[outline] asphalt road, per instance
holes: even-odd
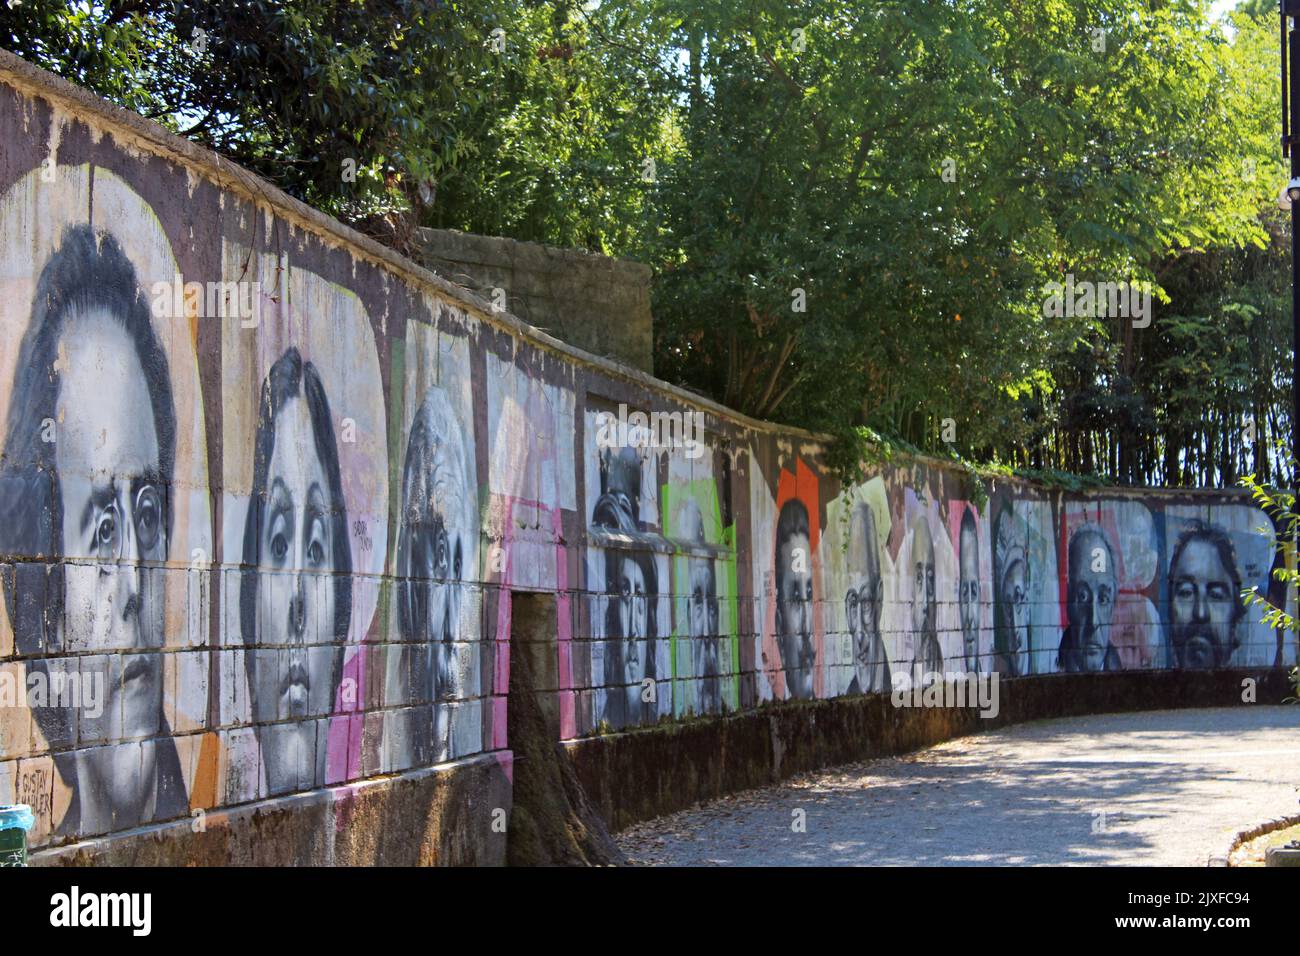
[[[914,754],[838,767],[731,797],[634,827],[617,836],[632,862],[647,865],[1204,865],[1210,855],[1222,854],[1233,834],[1249,825],[1300,811],[1300,706],[1256,706],[1133,713],[1033,722],[958,739]]]

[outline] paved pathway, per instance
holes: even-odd
[[[1223,852],[1233,833],[1251,824],[1300,811],[1300,706],[1255,706],[1106,715],[1034,722],[962,738],[914,754],[839,767],[719,801],[631,828],[617,837],[632,862],[653,865],[1013,865],[1032,864],[1204,865],[1209,855]],[[797,810],[805,811],[806,832],[794,832]]]

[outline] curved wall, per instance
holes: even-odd
[[[1112,492],[1073,496],[1007,480],[977,508],[959,474],[931,461],[903,461],[841,489],[823,468],[817,437],[756,422],[551,339],[195,147],[4,54],[0,61],[0,409],[0,578],[0,803],[29,802],[39,814],[32,841],[63,861],[492,862],[502,859],[512,771],[506,714],[513,591],[555,594],[554,650],[547,650],[557,732],[566,741],[701,715],[744,714],[769,701],[857,696],[950,670],[1018,676],[1212,666],[1266,668],[1296,662],[1296,650],[1238,607],[1240,585],[1269,586],[1274,554],[1265,516],[1240,493]]]

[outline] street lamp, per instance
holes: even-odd
[[[1293,202],[1300,201],[1300,177],[1292,179],[1283,187],[1279,194],[1278,205],[1280,209],[1288,211],[1291,210]]]

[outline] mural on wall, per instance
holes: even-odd
[[[156,307],[155,286],[172,282],[178,271],[169,241],[146,203],[111,172],[86,165],[56,168],[57,190],[30,172],[10,189],[0,205],[0,280],[6,293],[0,303],[0,326],[18,347],[2,351],[0,407],[6,419],[0,482],[0,554],[6,555],[4,589],[8,646],[29,657],[23,686],[53,689],[47,705],[32,707],[34,751],[54,750],[53,774],[31,798],[39,814],[38,833],[90,836],[187,813],[192,738],[185,740],[184,766],[174,734],[200,728],[205,715],[205,655],[170,653],[207,643],[206,587],[194,588],[186,569],[192,554],[202,561],[211,551],[205,447],[193,339],[187,316]],[[190,694],[182,703],[166,691],[179,681]]]
[[[899,675],[995,671],[1005,677],[1125,669],[1293,666],[1298,648],[1239,602],[1243,587],[1278,595],[1269,519],[1238,493],[1060,493],[1018,482],[998,482],[984,507],[965,499],[960,475],[924,461],[890,465],[843,489],[821,467],[817,443],[721,416],[701,456],[661,446],[633,427],[622,444],[601,443],[599,421],[619,396],[647,405],[691,400],[567,357],[459,304],[453,292],[423,288],[206,180],[199,170],[126,154],[110,137],[60,119],[51,155],[95,160],[9,170],[0,212],[0,396],[0,803],[29,802],[38,813],[34,847],[185,818],[192,810],[243,804],[493,751],[505,762],[512,591],[553,593],[558,729],[561,739],[771,701],[888,692]],[[15,687],[100,687],[98,705],[74,698],[35,708],[4,699]],[[251,315],[213,307],[251,289]],[[22,142],[0,164],[25,162]]]
[[[668,460],[668,479],[662,487],[662,511],[665,521],[665,534],[677,552],[671,560],[672,630],[672,655],[676,714],[720,712],[738,707],[736,673],[739,665],[737,640],[736,567],[733,526],[724,525],[712,452],[691,458],[684,449],[674,449]]]
[[[223,658],[222,695],[233,707],[233,721],[250,720],[254,732],[228,734],[226,788],[230,800],[291,792],[356,778],[360,775],[366,658],[359,647],[374,619],[387,545],[387,435],[378,357],[369,318],[354,293],[275,256],[232,245],[224,252],[225,269],[256,280],[262,299],[256,325],[228,319],[222,325],[226,563],[239,562],[239,573],[223,575],[226,646],[236,652]],[[249,393],[248,382],[260,383],[255,397]]]
[[[658,459],[650,433],[643,427],[628,428],[626,444],[602,443],[608,411],[587,410],[588,461],[597,463],[594,477],[588,468],[587,495],[595,499],[590,509],[589,532],[593,545],[588,554],[587,579],[592,598],[592,678],[597,687],[596,720],[614,728],[651,723],[672,710],[671,647],[666,639],[670,615],[665,587],[669,579],[663,541],[658,532]]]
[[[488,473],[489,500],[483,523],[487,541],[486,578],[509,589],[550,591],[556,595],[556,630],[561,735],[572,737],[578,732],[578,706],[572,650],[573,628],[570,561],[564,537],[564,514],[577,511],[575,480],[575,396],[570,384],[548,380],[546,367],[524,366],[513,356],[500,356],[490,351],[486,356]],[[496,618],[492,746],[506,748],[506,690],[509,685],[510,600],[499,600]]]
[[[1159,620],[1149,596],[1158,563],[1158,540],[1150,511],[1140,501],[1067,502],[1061,526],[1061,564],[1065,574],[1062,608],[1065,626],[1059,644],[1057,669],[1067,672],[1108,671],[1150,666],[1160,641]]]
[[[908,626],[904,657],[905,670],[913,687],[928,682],[931,675],[944,673],[946,660],[959,656],[959,629],[955,615],[956,601],[949,599],[939,602],[941,592],[946,598],[956,577],[956,557],[940,513],[939,501],[923,483],[919,490],[910,483],[904,490],[900,527],[905,534],[898,551],[902,573],[898,575],[899,599],[905,601],[909,612],[907,622]]]
[[[759,699],[812,698],[823,694],[823,595],[821,557],[820,482],[801,456],[794,458],[794,470],[780,468],[774,496],[759,468],[750,470],[751,518],[754,542],[754,573],[761,631],[758,638],[760,670]]]
[[[949,533],[956,543],[958,569],[957,594],[961,632],[961,666],[966,674],[975,674],[989,671],[989,662],[983,636],[987,629],[983,619],[985,610],[989,605],[982,592],[981,582],[989,577],[985,557],[990,552],[981,544],[986,540],[979,511],[972,503],[962,500],[948,501]]]
[[[1167,624],[1166,652],[1154,666],[1197,668],[1236,666],[1283,666],[1296,660],[1295,635],[1282,635],[1263,623],[1260,608],[1246,608],[1238,596],[1243,588],[1254,587],[1267,594],[1274,553],[1274,532],[1265,512],[1252,506],[1168,505],[1164,510],[1165,557],[1162,606]]]
[[[1056,667],[1061,630],[1053,511],[1049,502],[1033,496],[1021,497],[1007,493],[995,496],[989,505],[994,515],[991,531],[993,636],[992,668],[1005,678],[1052,672]]]
[[[393,589],[395,638],[387,649],[384,739],[385,767],[389,772],[444,761],[481,747],[480,722],[452,717],[462,710],[459,702],[472,701],[480,695],[480,670],[477,643],[481,634],[480,539],[478,480],[473,438],[471,372],[467,339],[415,322],[408,323],[404,345],[403,433],[407,435],[400,474]]]
[[[823,564],[833,584],[828,590],[833,597],[843,594],[840,604],[832,603],[832,619],[840,615],[834,642],[828,642],[828,669],[839,675],[828,683],[844,694],[885,693],[892,690],[890,652],[885,643],[886,579],[893,580],[892,560],[887,547],[892,525],[883,477],[876,477],[838,496],[828,507]]]

